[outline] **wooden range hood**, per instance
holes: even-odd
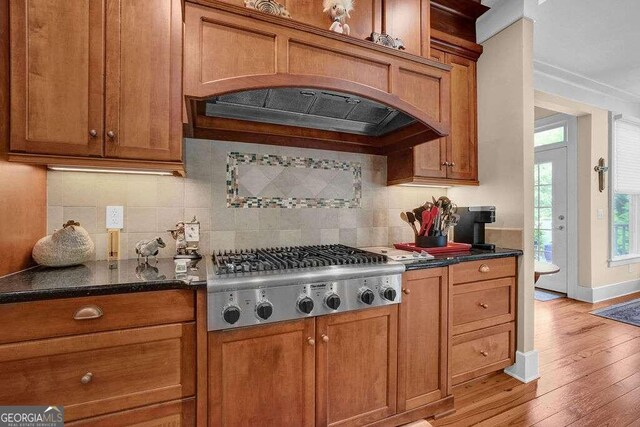
[[[294,21],[223,3],[203,1],[199,4],[185,3],[184,90],[186,101],[187,137],[291,146],[384,155],[448,135],[450,123],[449,102],[450,66]],[[300,120],[266,120],[255,107],[245,115],[239,115],[245,106],[229,105],[228,100],[273,93],[277,95],[293,92],[341,97],[348,103],[367,105],[375,109],[387,108],[391,115],[384,120],[390,121],[397,114],[396,126],[388,126],[381,132],[349,131],[348,117],[335,119],[335,126],[307,126],[298,123],[309,123],[309,117],[300,117],[300,112],[295,113]],[[326,117],[319,117],[317,123],[331,123]]]

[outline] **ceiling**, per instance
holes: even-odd
[[[554,69],[565,78],[573,73],[581,85],[598,87],[600,91],[631,102],[640,102],[640,26],[637,21],[640,14],[640,1],[636,0],[547,0],[535,6],[534,55],[537,68],[544,68],[547,72]]]

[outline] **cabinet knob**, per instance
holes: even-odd
[[[488,309],[488,304],[484,303],[481,303],[478,305],[484,309]]]
[[[82,377],[80,381],[83,384],[87,384],[91,382],[92,380],[93,375],[90,371],[83,376]]]
[[[450,167],[455,167],[455,162],[452,162],[450,163],[449,164]]]
[[[485,357],[488,357],[488,352],[484,351],[480,351],[480,354]]]
[[[96,137],[97,135],[97,130],[93,129],[92,128],[89,132],[90,136],[92,137]]]
[[[490,267],[488,265],[484,264],[482,264],[479,268],[479,272],[482,273],[486,273],[490,272]]]
[[[449,167],[449,163],[447,162],[443,162],[442,165],[443,166],[447,167],[448,165]]]
[[[111,130],[107,132],[107,136],[111,139],[114,139],[116,135],[114,131]]]
[[[402,292],[407,295],[410,294],[411,290],[410,292],[410,289],[405,288],[401,290],[403,291]]]
[[[314,346],[315,344],[315,340],[310,337],[307,338],[307,342],[310,346]]]
[[[95,305],[91,305],[82,307],[75,312],[74,317],[75,320],[86,320],[97,319],[103,316],[103,312],[101,308]]]
[[[320,337],[322,337],[323,342],[325,342],[325,343],[329,341],[329,337],[326,335],[324,334]]]

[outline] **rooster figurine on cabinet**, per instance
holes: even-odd
[[[346,24],[346,19],[350,17],[350,12],[354,10],[353,4],[353,0],[324,0],[323,2],[324,12],[331,18],[332,24],[329,30],[341,34],[350,35],[350,28],[348,24]]]

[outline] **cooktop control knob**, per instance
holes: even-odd
[[[227,307],[223,310],[223,317],[226,322],[230,324],[234,324],[235,323],[239,320],[240,316],[240,309],[237,305],[232,305]]]
[[[391,287],[386,287],[381,290],[381,296],[384,300],[391,301],[395,301],[397,294],[396,290]]]
[[[337,310],[339,307],[341,303],[341,299],[338,295],[334,293],[331,293],[326,296],[324,301],[327,307],[333,310]]]
[[[264,301],[256,305],[256,313],[257,317],[261,319],[266,320],[272,315],[273,311],[273,306],[270,302]]]
[[[312,311],[314,307],[314,303],[312,299],[308,297],[302,297],[298,302],[298,309],[303,313],[308,314]]]
[[[360,292],[359,299],[364,303],[370,305],[372,304],[375,298],[375,296],[372,290],[368,288],[363,288]]]

